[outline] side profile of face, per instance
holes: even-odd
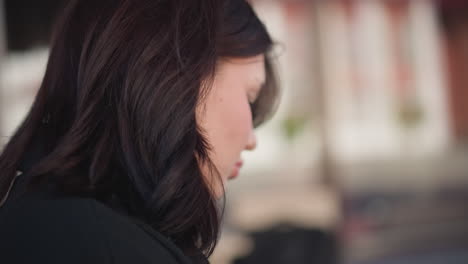
[[[213,85],[203,104],[197,112],[197,119],[211,147],[210,157],[217,169],[220,175],[220,179],[210,174],[205,167],[204,174],[209,177],[208,182],[210,182],[216,196],[219,197],[223,195],[223,187],[226,182],[237,177],[242,166],[241,153],[245,150],[251,150],[255,149],[257,142],[253,127],[252,114],[250,104],[255,101],[265,81],[265,58],[263,54],[255,57],[243,58],[233,58],[223,59],[219,62],[214,78]]]

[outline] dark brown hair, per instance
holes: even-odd
[[[188,255],[201,251],[207,256],[211,254],[217,241],[220,215],[216,201],[200,170],[200,162],[212,163],[208,155],[209,143],[198,126],[195,117],[195,106],[209,90],[217,61],[222,57],[247,57],[262,54],[268,55],[273,44],[265,28],[247,2],[239,0],[72,0],[64,11],[54,35],[46,73],[30,112],[7,144],[0,158],[0,194],[5,194],[17,171],[33,151],[36,155],[27,169],[31,187],[53,183],[61,193],[93,197],[112,206],[116,200],[131,214],[138,216],[159,231],[169,237]],[[252,110],[256,127],[266,120],[274,108],[277,89],[270,57],[266,56],[267,82]]]

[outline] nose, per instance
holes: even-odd
[[[251,151],[255,149],[257,145],[257,139],[253,129],[252,129],[250,134],[249,137],[247,144],[245,148],[246,150],[250,150]]]

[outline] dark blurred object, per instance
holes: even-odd
[[[334,235],[318,230],[301,228],[285,224],[280,224],[268,230],[260,232],[255,232],[250,235],[254,241],[254,251],[248,256],[235,260],[233,264],[260,264],[264,263],[273,264],[300,264],[305,263],[334,264],[338,263],[338,250],[336,241]]]
[[[344,251],[347,258],[346,263],[372,264],[389,263],[420,263],[449,264],[468,263],[468,211],[466,211],[466,205],[468,201],[468,186],[459,185],[457,186],[449,186],[430,192],[421,192],[405,190],[398,192],[370,192],[345,196],[344,203],[344,210],[345,224],[343,230],[342,237],[345,247]],[[463,257],[464,262],[440,262],[440,260],[453,258],[459,260]],[[433,262],[422,262],[433,255]]]
[[[55,19],[58,13],[61,9],[68,1],[60,0],[43,0],[39,1],[33,0],[5,0],[4,2],[6,22],[7,42],[8,51],[19,51],[28,49],[37,46],[42,46],[48,44]]]
[[[468,249],[464,248],[459,248],[455,249],[450,249],[434,250],[426,252],[419,252],[418,254],[414,254],[403,256],[394,257],[381,260],[370,261],[356,264],[464,264],[468,263]]]

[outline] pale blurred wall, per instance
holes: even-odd
[[[447,101],[437,23],[432,1],[417,0],[408,2],[408,13],[399,29],[407,32],[396,32],[401,35],[392,36],[392,20],[385,1],[352,1],[352,12],[349,18],[346,13],[345,4],[339,1],[321,1],[318,6],[321,24],[322,57],[327,95],[328,118],[330,122],[331,144],[335,158],[340,161],[349,162],[373,159],[393,159],[408,155],[423,156],[441,152],[448,148],[450,135],[446,105]],[[424,115],[410,131],[398,119],[398,109],[405,104],[414,104]],[[394,49],[406,48],[407,65],[399,65]],[[401,84],[397,74],[402,66],[407,66],[408,76],[405,84]],[[411,89],[410,94],[404,97],[397,93],[402,89],[401,85],[407,85],[406,89]]]
[[[255,180],[259,184],[284,184],[321,180],[320,169],[324,151],[328,152],[335,165],[350,166],[359,163],[411,160],[417,161],[434,159],[451,151],[453,144],[449,108],[448,88],[442,42],[435,2],[428,0],[400,1],[336,1],[276,1],[258,0],[253,2],[257,10],[278,43],[279,55],[278,59],[283,94],[279,111],[272,121],[258,131],[259,145],[256,151],[245,155],[247,161],[246,170],[250,180],[238,185],[247,186]],[[293,139],[286,136],[288,128],[286,124],[296,120],[300,123]],[[351,176],[343,179],[348,184],[354,184]]]

